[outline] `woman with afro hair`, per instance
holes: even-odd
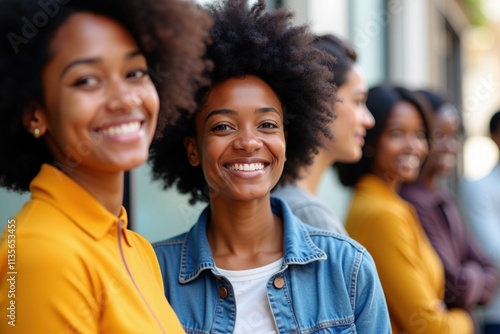
[[[0,3],[0,115],[0,186],[19,192],[31,191],[31,198],[14,218],[9,220],[0,243],[0,307],[3,311],[0,333],[182,333],[182,327],[163,294],[161,274],[153,248],[146,239],[127,229],[127,214],[122,205],[125,172],[145,162],[158,123],[176,117],[177,109],[194,110],[195,103],[192,97],[198,84],[205,82],[202,73],[205,69],[204,53],[210,22],[208,15],[184,1],[130,0],[86,0],[58,1],[4,0]]]
[[[385,300],[372,258],[362,246],[347,237],[303,224],[280,199],[270,197],[270,192],[281,178],[296,179],[301,166],[310,164],[324,135],[331,137],[327,127],[332,118],[328,103],[335,97],[328,79],[331,74],[321,63],[321,59],[328,56],[311,45],[313,37],[305,28],[290,25],[291,14],[283,9],[264,13],[264,0],[250,7],[247,0],[226,0],[208,6],[214,22],[211,32],[212,43],[207,50],[207,59],[213,62],[213,70],[207,74],[211,80],[211,86],[197,93],[199,106],[193,117],[185,114],[175,126],[167,126],[161,140],[154,143],[150,157],[155,178],[162,180],[165,188],[176,185],[180,192],[191,194],[191,202],[209,201],[196,224],[186,233],[154,244],[163,274],[165,293],[187,333],[356,333],[390,333],[390,326]]]

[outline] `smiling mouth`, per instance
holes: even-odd
[[[129,134],[137,132],[140,128],[141,126],[141,122],[139,121],[133,121],[135,122],[126,123],[101,129],[98,132],[101,134],[106,136],[123,135]]]
[[[265,165],[262,163],[240,164],[236,163],[234,164],[226,165],[226,169],[227,168],[234,171],[253,171],[260,170],[264,169]]]
[[[400,163],[401,163],[412,168],[419,168],[419,167],[421,163],[420,159],[416,156],[412,155],[403,155],[405,156],[400,156],[399,159]]]

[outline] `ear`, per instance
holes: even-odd
[[[41,106],[35,106],[27,111],[23,115],[23,124],[26,130],[32,135],[36,138],[38,138],[42,136],[46,133],[47,129],[47,123],[46,119],[45,114]]]
[[[193,137],[186,137],[184,140],[184,146],[186,150],[188,158],[189,163],[193,166],[197,166],[200,164],[198,151],[195,138]]]

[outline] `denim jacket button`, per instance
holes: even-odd
[[[226,288],[224,287],[220,287],[219,290],[219,296],[224,299],[228,296],[228,292]]]
[[[284,279],[281,277],[276,277],[274,280],[274,286],[278,289],[282,289],[285,284]]]

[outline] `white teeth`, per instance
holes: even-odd
[[[107,128],[99,130],[101,131],[99,132],[106,136],[121,135],[128,134],[136,132],[140,129],[141,123],[138,121],[134,122],[119,125],[115,126],[111,126]]]
[[[264,168],[264,164],[260,163],[252,163],[250,164],[236,164],[232,165],[229,167],[231,170],[244,171],[250,171],[261,170]]]
[[[411,155],[403,155],[405,156],[400,156],[400,160],[402,163],[407,165],[413,168],[418,168],[420,164],[420,160],[417,156]]]

